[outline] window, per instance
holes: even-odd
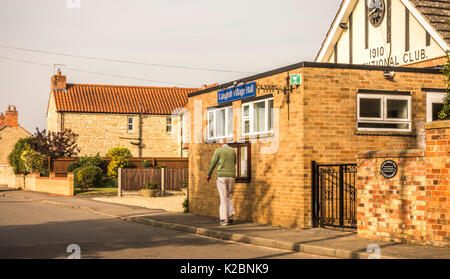
[[[427,111],[427,122],[429,122],[439,120],[438,113],[442,110],[443,106],[444,106],[443,101],[445,94],[446,93],[428,92],[427,95],[426,99]]]
[[[133,118],[134,117],[131,116],[127,117],[127,122],[128,132],[132,132],[133,130],[134,125],[133,124]]]
[[[207,113],[208,113],[207,138],[211,140],[223,138],[228,138],[233,137],[233,110],[231,106],[230,107],[209,109]]]
[[[168,117],[166,119],[166,131],[167,133],[171,133],[172,131],[172,118]]]
[[[267,98],[269,99],[260,100],[248,103],[244,103],[242,107],[242,129],[243,135],[253,135],[271,132],[273,131],[273,98]]]
[[[358,130],[375,130],[398,131],[411,131],[411,96],[407,95],[360,94],[357,95],[357,126]]]
[[[231,147],[235,148],[236,154],[236,182],[239,183],[249,183],[251,179],[251,147],[250,143],[232,143],[228,145],[232,146]]]

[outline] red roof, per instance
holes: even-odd
[[[158,87],[128,86],[104,85],[75,84],[67,84],[67,90],[54,90],[54,94],[57,111],[66,112],[85,112],[135,114],[139,113],[141,102],[144,114],[150,114],[171,115],[176,109],[185,107],[188,100],[188,93],[200,90],[197,88]]]

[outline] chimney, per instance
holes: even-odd
[[[62,91],[66,90],[66,76],[61,74],[61,70],[59,68],[57,74],[58,75],[53,75],[51,78],[51,90],[52,92],[55,90]]]
[[[17,127],[18,125],[18,113],[15,106],[9,104],[8,109],[5,113],[4,120],[4,125],[8,126],[9,127]]]

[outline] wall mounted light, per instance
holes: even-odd
[[[348,28],[348,24],[346,23],[341,23],[340,22],[339,27],[345,30],[349,29]]]
[[[395,72],[393,71],[385,71],[383,74],[384,78],[388,80],[394,80]]]

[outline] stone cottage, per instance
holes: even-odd
[[[18,112],[15,106],[9,106],[6,112],[0,114],[0,185],[7,185],[9,181],[9,176],[12,171],[8,161],[8,156],[11,152],[14,147],[15,143],[21,138],[31,136],[31,134],[18,124]]]
[[[183,141],[182,114],[183,108],[187,103],[187,94],[199,89],[193,88],[161,87],[127,86],[119,85],[66,84],[66,78],[59,70],[57,74],[51,77],[51,90],[49,98],[47,113],[47,130],[52,131],[60,131],[64,129],[70,129],[79,135],[77,141],[81,155],[92,155],[98,152],[103,157],[110,148],[121,146],[129,148],[134,157],[187,157],[187,150]]]

